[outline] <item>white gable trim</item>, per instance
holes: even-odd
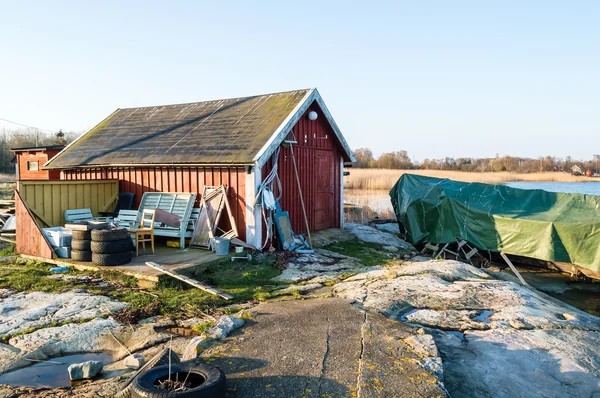
[[[322,110],[325,117],[329,123],[347,155],[353,163],[356,160],[349,146],[326,106],[322,98],[316,89],[311,89],[278,128],[275,132],[253,159],[257,163],[259,167],[263,166],[275,151],[277,147],[281,144],[289,132],[302,116],[313,102],[316,101]]]

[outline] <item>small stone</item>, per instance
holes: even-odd
[[[125,358],[123,364],[125,366],[128,368],[136,370],[140,368],[144,365],[145,361],[143,356],[139,354],[132,354]]]
[[[400,249],[394,246],[388,245],[382,247],[383,250],[391,252],[398,252]]]
[[[216,325],[206,331],[206,334],[215,339],[222,339],[226,337],[234,330],[244,325],[245,321],[243,319],[225,315],[220,318]]]
[[[103,367],[103,363],[99,361],[89,361],[77,364],[73,364],[68,367],[69,376],[71,380],[75,381],[76,380],[89,379],[94,377],[102,371]]]

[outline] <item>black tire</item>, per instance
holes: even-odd
[[[91,251],[91,240],[83,240],[73,239],[72,242],[72,250],[83,251]]]
[[[179,373],[179,380],[184,380],[187,376],[189,381],[194,381],[198,382],[204,379],[200,384],[192,388],[189,388],[184,391],[171,392],[158,390],[153,383],[157,380],[169,377],[169,365],[159,366],[142,373],[135,379],[131,385],[131,396],[134,398],[189,398],[193,397],[200,398],[221,398],[225,396],[226,386],[226,379],[224,374],[220,369],[197,360],[183,362],[179,364],[171,365],[171,377],[176,377],[174,373]]]
[[[128,234],[126,229],[122,228],[114,228],[110,229],[92,230],[91,233],[91,240],[94,242],[102,242],[115,241],[122,240],[128,238]]]
[[[82,261],[87,262],[92,261],[92,255],[91,251],[84,251],[72,250],[71,253],[71,259],[77,261]]]
[[[120,253],[126,251],[133,251],[134,247],[131,239],[127,238],[122,240],[102,242],[91,242],[91,250],[93,253],[102,254]]]
[[[92,253],[91,258],[94,265],[105,266],[125,265],[131,261],[131,251],[127,251],[118,253],[103,254],[97,253]]]
[[[152,358],[144,365],[139,369],[133,373],[130,377],[124,384],[121,391],[114,398],[131,398],[131,385],[138,375],[152,368],[171,363],[172,364],[177,364],[181,362],[178,356],[170,348],[166,348],[157,354]]]
[[[91,231],[87,230],[84,231],[80,230],[73,230],[72,233],[72,239],[75,240],[91,240]]]

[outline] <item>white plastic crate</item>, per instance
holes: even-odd
[[[69,246],[64,246],[62,247],[54,247],[54,250],[58,257],[61,258],[70,258],[71,256],[71,247]]]
[[[43,228],[42,230],[51,245],[55,247],[64,247],[71,246],[72,236],[72,231],[63,227],[54,227],[50,228]]]

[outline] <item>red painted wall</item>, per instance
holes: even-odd
[[[56,149],[54,150],[45,150],[16,152],[17,163],[19,170],[19,180],[60,180],[60,171],[56,170],[42,170],[43,165],[50,159],[54,157],[61,149]],[[38,161],[38,170],[36,171],[28,170],[27,165],[29,161]]]
[[[149,167],[145,168],[137,167],[118,167],[113,168],[79,169],[62,171],[62,179],[69,180],[118,179],[120,192],[130,192],[135,193],[134,208],[138,208],[143,192],[197,192],[197,199],[195,207],[199,207],[200,196],[205,185],[225,185],[229,186],[228,198],[241,240],[245,240],[245,181],[246,175],[244,167]],[[222,217],[221,226],[228,226],[228,221],[225,221],[226,217]]]
[[[342,150],[331,127],[317,104],[313,103],[292,129],[297,144],[293,144],[293,149],[299,176],[310,229],[315,230],[327,228],[340,228],[340,181]],[[305,221],[302,212],[300,197],[294,172],[290,148],[281,147],[278,164],[278,172],[282,185],[283,194],[280,200],[282,209],[289,212],[293,230],[297,233],[306,233]],[[333,185],[330,207],[332,211],[328,214],[329,226],[323,226],[317,219],[318,214],[317,185],[319,173],[324,173],[330,175]],[[315,155],[331,155],[331,164],[329,170],[322,170],[318,168]],[[263,170],[263,178],[265,178],[272,168],[272,161],[269,160]],[[316,111],[319,117],[314,121],[309,120],[307,116],[310,111]]]

